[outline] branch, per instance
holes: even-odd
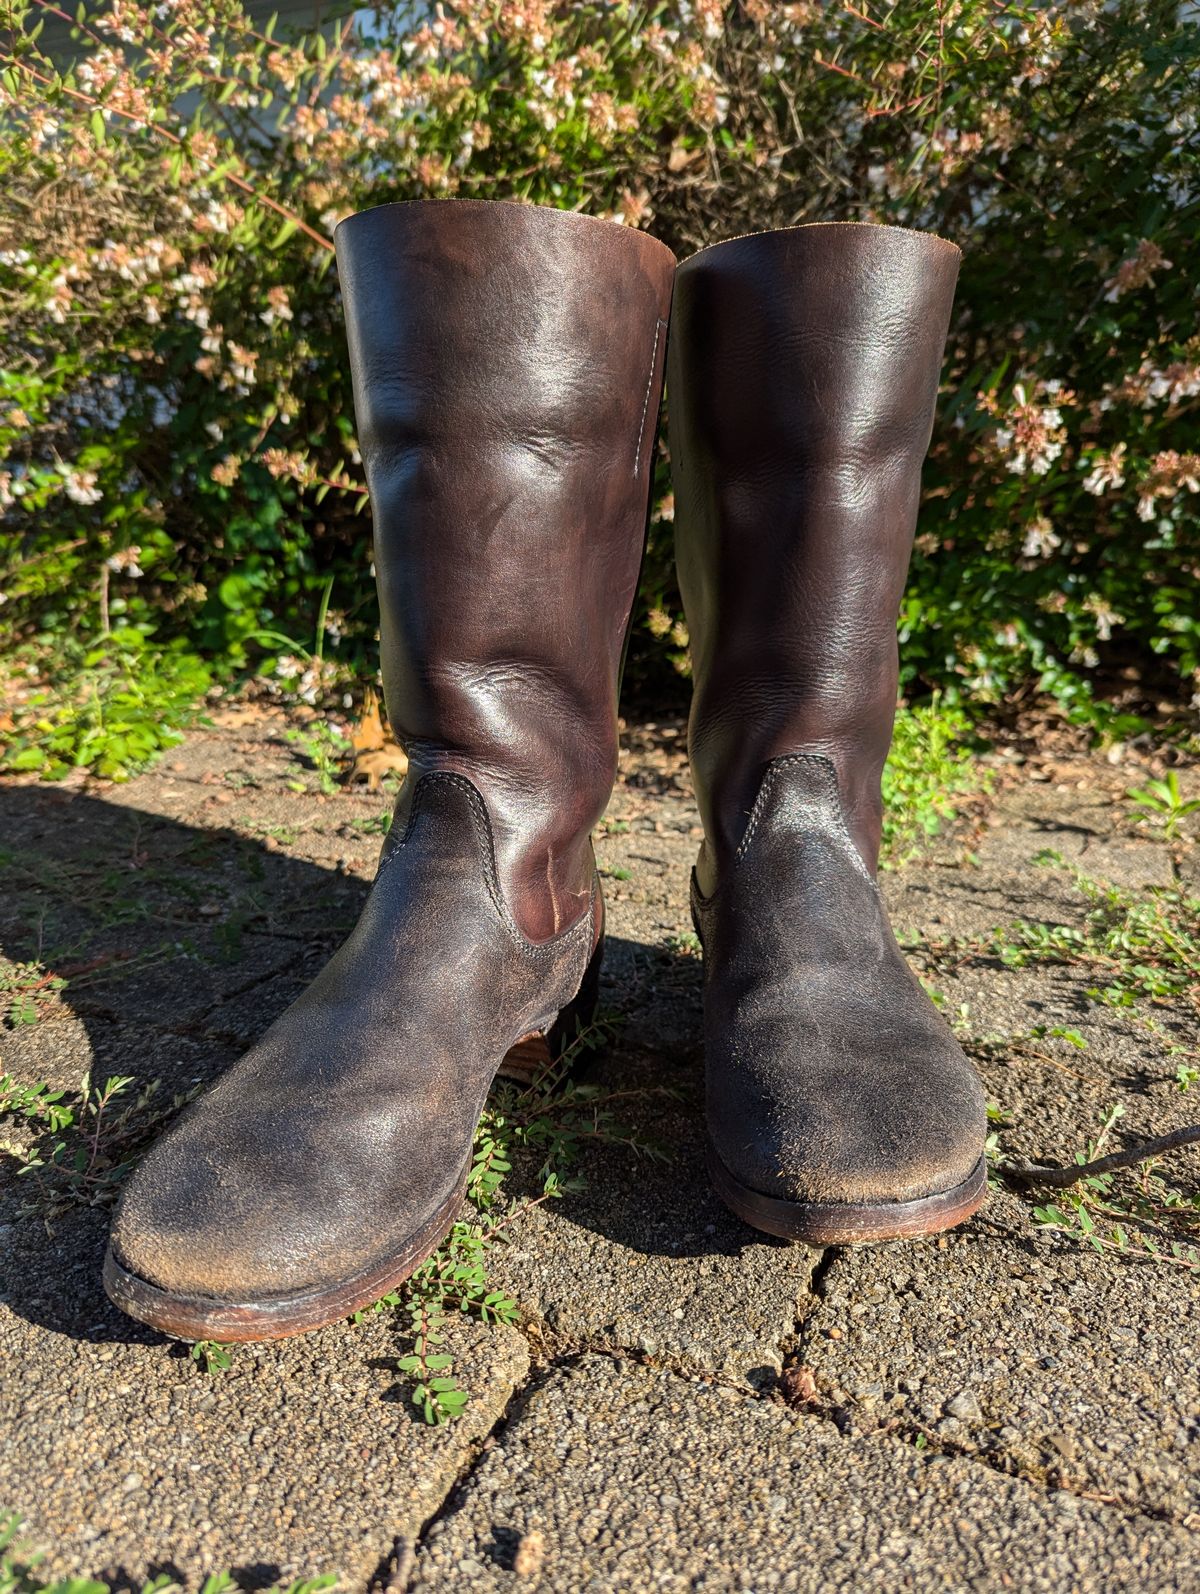
[[[25,72],[35,82],[43,86],[54,88],[69,98],[132,122],[137,128],[148,131],[186,152],[186,142],[157,123],[117,106],[109,106],[96,98],[36,71],[14,56],[0,54],[0,62],[11,69]],[[287,220],[316,244],[331,252],[335,249],[332,241],[308,225],[304,220],[233,172],[225,172],[222,179]]]
[[[1200,1142],[1200,1125],[1193,1125],[1085,1163],[1064,1167],[1045,1166],[1032,1163],[1025,1159],[1012,1159],[1005,1164],[1004,1172],[1021,1184],[1067,1188],[1085,1178],[1123,1168],[1133,1167],[1176,1149]]]

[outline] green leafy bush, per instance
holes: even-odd
[[[722,236],[836,216],[937,230],[966,250],[942,411],[926,475],[926,502],[903,619],[905,691],[990,702],[1033,679],[1083,717],[1096,697],[1190,696],[1200,685],[1199,455],[1194,448],[1200,365],[1194,301],[1200,25],[1171,0],[962,0],[933,10],[922,0],[855,6],[678,0],[659,6],[514,0],[451,0],[432,11],[386,6],[292,41],[256,29],[235,0],[81,6],[73,65],[52,63],[37,35],[46,0],[16,0],[0,56],[5,247],[0,252],[0,594],[0,642],[150,628],[228,672],[250,666],[322,689],[334,664],[373,673],[376,612],[330,235],[340,216],[379,201],[429,196],[507,198],[582,209],[653,230],[682,254]],[[685,664],[686,641],[670,566],[670,498],[664,462],[630,675],[663,678]]]
[[[891,750],[882,779],[884,806],[882,848],[885,866],[894,866],[915,854],[920,845],[956,817],[965,800],[988,789],[990,772],[979,767],[972,750],[971,722],[962,708],[948,707],[935,698],[929,702],[901,708],[897,714]]]
[[[52,668],[42,660],[38,688],[17,698],[12,729],[0,754],[0,771],[37,773],[43,779],[57,779],[81,766],[115,782],[128,779],[182,739],[183,728],[198,718],[198,700],[212,682],[206,664],[181,646],[155,647],[142,631],[128,626],[86,648],[64,638],[56,649]]]

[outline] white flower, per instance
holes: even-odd
[[[1061,546],[1061,539],[1054,533],[1050,521],[1044,517],[1038,517],[1027,526],[1022,550],[1025,557],[1030,558],[1047,557],[1056,549]]]
[[[103,495],[96,485],[96,474],[92,472],[73,470],[66,472],[65,489],[68,498],[81,505],[91,505],[100,501]]]

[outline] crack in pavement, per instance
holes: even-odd
[[[778,1406],[828,1424],[843,1438],[886,1438],[913,1448],[919,1455],[954,1457],[1031,1488],[1040,1494],[1063,1493],[1131,1519],[1164,1522],[1193,1532],[1200,1524],[1192,1518],[1115,1493],[1104,1493],[1075,1486],[1064,1473],[1039,1477],[995,1452],[977,1451],[927,1432],[921,1425],[898,1421],[869,1430],[854,1428],[849,1409],[818,1398],[801,1403],[788,1399],[779,1386],[762,1392],[720,1375],[686,1371],[670,1360],[600,1342],[583,1341],[547,1356],[544,1351],[512,1392],[489,1431],[478,1442],[440,1502],[409,1539],[400,1540],[386,1561],[391,1573],[373,1585],[382,1594],[406,1594],[416,1573],[418,1556],[434,1529],[462,1509],[476,1472],[507,1431],[524,1417],[533,1398],[562,1372],[592,1356],[660,1371],[685,1383],[722,1387],[751,1403]],[[534,1355],[539,1355],[537,1342],[518,1324]]]

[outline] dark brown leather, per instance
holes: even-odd
[[[335,234],[354,384],[357,431],[371,491],[385,695],[390,722],[417,769],[457,769],[478,787],[489,809],[506,899],[523,931],[535,940],[557,934],[585,910],[591,879],[590,833],[609,796],[616,771],[618,669],[640,568],[674,261],[669,249],[642,233],[577,215],[507,203],[434,201],[381,207],[344,220]]]
[[[107,1285],[119,1305],[169,1331],[228,1339],[289,1332],[346,1314],[372,1282],[380,1295],[391,1257],[412,1265],[415,1235],[436,1245],[461,1186],[487,1090],[509,1048],[571,1008],[597,963],[603,913],[588,834],[610,793],[616,765],[618,679],[644,537],[674,258],[661,244],[614,224],[510,204],[424,202],[370,211],[341,224],[337,245],[354,377],[357,422],[373,504],[388,712],[412,760],[377,877],[356,930],[316,980],[215,1087],[184,1113],[131,1177],[114,1222]]]
[[[835,766],[851,832],[868,867],[876,867],[881,823],[880,776],[890,743],[897,688],[896,618],[906,576],[943,350],[960,256],[956,246],[927,234],[864,224],[827,224],[750,236],[714,246],[684,262],[677,272],[668,385],[678,570],[691,640],[694,691],[689,746],[706,839],[698,874],[707,888],[734,853],[769,759],[802,748],[825,752]]]
[[[892,731],[897,683],[897,613],[906,573],[960,252],[937,238],[892,228],[837,223],[757,235],[713,246],[677,270],[667,378],[677,558],[694,662],[690,753],[705,835],[692,904],[705,952],[705,1024],[709,1135],[720,1163],[746,1190],[796,1203],[896,1204],[953,1188],[977,1169],[983,1143],[984,1101],[974,1071],[902,960],[874,883],[881,822],[880,778]]]
[[[796,1203],[892,1204],[951,1190],[967,1181],[982,1155],[986,1103],[973,1069],[901,955],[878,890],[847,830],[833,765],[824,755],[800,753],[779,758],[768,766],[738,855],[708,900],[693,886],[693,912],[704,950],[707,1123],[710,1142],[727,1170],[748,1190]]]

